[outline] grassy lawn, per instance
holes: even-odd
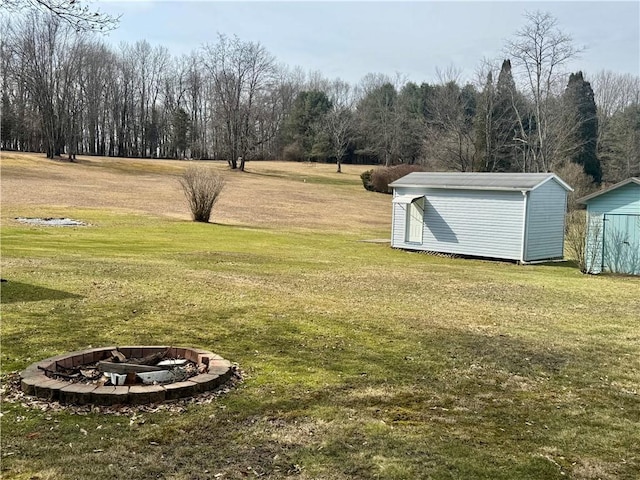
[[[320,479],[635,479],[640,477],[640,279],[628,277],[584,276],[569,263],[529,266],[497,262],[445,258],[393,250],[387,245],[359,241],[389,236],[390,197],[363,191],[358,175],[366,167],[344,166],[345,174],[333,174],[335,166],[268,162],[247,164],[248,173],[227,172],[224,164],[211,164],[229,178],[211,225],[191,223],[175,177],[188,163],[83,158],[76,164],[49,162],[35,155],[2,154],[2,277],[10,280],[2,285],[2,374],[18,370],[37,360],[72,350],[117,344],[167,344],[203,347],[239,364],[247,376],[238,388],[208,404],[190,406],[186,412],[142,413],[135,417],[43,411],[8,402],[1,404],[2,478],[37,479],[202,479],[281,478]],[[64,216],[89,222],[89,228],[34,227],[14,222],[16,216]]]

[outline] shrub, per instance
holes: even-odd
[[[589,232],[589,220],[585,210],[575,210],[569,212],[566,217],[565,236],[565,244],[568,254],[575,262],[582,273],[592,273],[591,269],[595,263],[597,255],[597,249],[589,245],[587,238],[588,232],[593,240],[600,238],[601,231],[597,223],[592,224],[591,232]]]
[[[216,172],[206,167],[192,165],[187,168],[180,179],[180,183],[187,199],[192,215],[193,220],[197,222],[209,222],[212,209],[224,187],[224,178]]]
[[[591,176],[585,173],[582,166],[572,162],[568,162],[555,170],[555,173],[570,186],[575,190],[568,193],[567,200],[567,208],[569,212],[582,208],[582,205],[576,203],[578,199],[595,191],[597,187]]]
[[[372,171],[370,178],[371,190],[383,193],[391,193],[391,189],[389,188],[389,184],[411,172],[424,171],[424,168],[418,165],[402,164],[390,167],[381,167]]]
[[[306,157],[304,150],[298,142],[294,142],[284,147],[283,152],[283,156],[284,160],[289,161],[304,161]]]
[[[368,170],[361,173],[360,177],[362,181],[364,188],[369,191],[374,191],[373,187],[371,183],[371,176],[374,170],[372,169]]]

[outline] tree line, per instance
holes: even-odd
[[[172,56],[166,48],[143,41],[112,47],[92,31],[81,31],[52,14],[33,12],[4,23],[0,52],[2,92],[2,149],[45,152],[50,159],[63,154],[72,160],[78,154],[154,158],[222,159],[242,171],[247,160],[276,159],[335,162],[339,171],[343,162],[389,165],[408,163],[436,170],[503,172],[554,171],[575,164],[593,181],[616,181],[640,173],[640,81],[637,76],[601,71],[590,75],[566,72],[566,65],[581,52],[560,29],[551,15],[539,12],[527,14],[527,22],[505,46],[503,62],[483,61],[475,82],[462,82],[455,68],[439,72],[438,83],[409,83],[400,75],[367,74],[357,85],[283,65],[260,44],[222,35],[186,56]]]

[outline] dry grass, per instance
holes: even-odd
[[[206,162],[226,177],[226,186],[214,209],[211,222],[238,225],[333,230],[342,231],[347,224],[350,231],[388,229],[391,209],[388,197],[364,191],[359,175],[369,167],[345,165],[342,174],[335,174],[335,165],[308,163],[280,162],[248,162],[246,172],[230,171],[225,162]],[[47,160],[44,155],[2,152],[2,201],[5,212],[19,210],[21,215],[44,216],[46,210],[70,208],[93,208],[135,213],[143,213],[180,219],[190,219],[190,213],[177,179],[191,162],[167,160],[117,159],[105,157],[78,157],[77,163]],[[343,201],[346,195],[353,196],[355,207]]]

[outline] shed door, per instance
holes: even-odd
[[[423,239],[424,197],[420,197],[407,205],[406,232],[406,241],[412,243],[422,243]]]
[[[603,248],[603,270],[618,273],[635,274],[640,276],[640,215],[604,214],[604,221]]]

